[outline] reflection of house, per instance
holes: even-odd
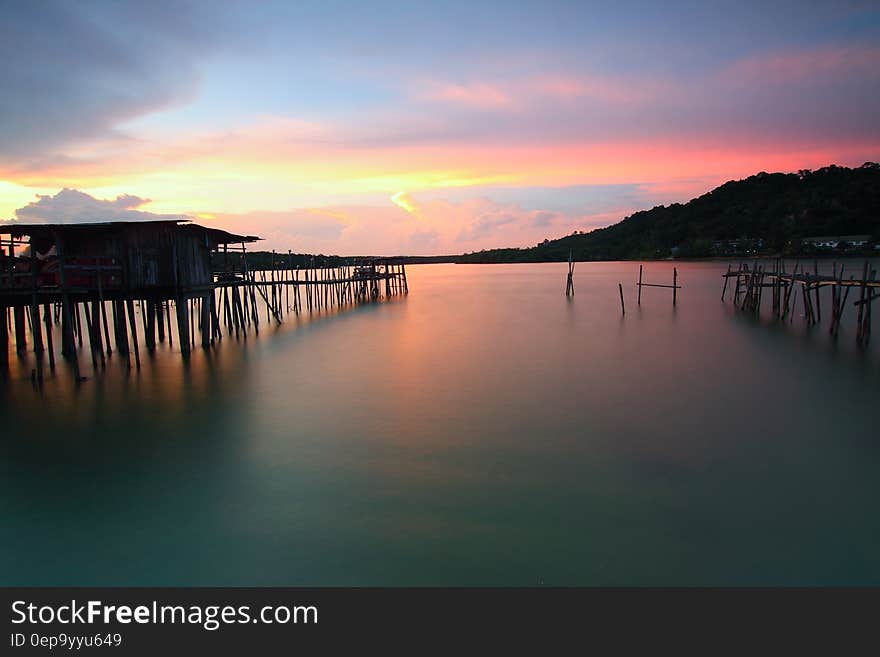
[[[823,249],[850,248],[857,248],[864,247],[871,239],[871,235],[845,235],[843,236],[826,236],[808,237],[801,240],[801,244],[812,246],[816,248]]]

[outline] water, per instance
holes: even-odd
[[[187,367],[167,346],[129,375],[115,356],[104,375],[93,375],[87,352],[81,358],[88,380],[77,389],[63,365],[38,393],[29,382],[30,363],[15,361],[0,394],[0,583],[8,585],[643,585],[880,584],[880,440],[876,418],[880,363],[876,346],[863,354],[854,346],[855,311],[848,307],[837,343],[819,328],[747,318],[719,300],[723,264],[678,263],[682,291],[673,310],[670,290],[644,289],[641,308],[636,307],[634,263],[577,264],[574,300],[563,297],[566,265],[428,265],[409,268],[410,297],[266,329],[243,344],[227,338],[211,358],[197,350]],[[671,283],[671,263],[648,263],[645,281]],[[625,282],[627,313],[621,317],[617,283]]]

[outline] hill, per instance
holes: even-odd
[[[815,171],[803,170],[796,173],[759,173],[743,180],[728,182],[684,204],[677,203],[637,212],[611,226],[586,233],[577,233],[526,248],[495,249],[462,255],[455,261],[474,263],[563,261],[571,253],[576,260],[604,260],[758,254],[810,255],[824,249],[857,251],[873,247],[880,239],[880,164],[869,162],[855,169],[832,165]],[[833,246],[813,244],[805,237],[869,235],[868,247],[843,243]]]

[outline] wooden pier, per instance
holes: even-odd
[[[80,379],[79,351],[87,343],[93,369],[102,368],[114,350],[130,366],[140,367],[140,332],[149,353],[166,341],[173,347],[175,323],[179,351],[186,357],[197,344],[209,350],[226,335],[245,340],[249,332],[259,333],[260,323],[281,324],[287,314],[312,313],[408,294],[405,265],[385,259],[360,259],[329,267],[295,265],[292,253],[273,254],[269,268],[249,269],[246,245],[260,239],[175,220],[90,224],[0,225],[0,362],[0,371],[5,371],[13,338],[17,354],[24,355],[30,347],[36,356],[35,378],[41,378],[45,356],[51,369],[55,366],[56,331],[60,329],[60,354],[71,362],[76,378]]]
[[[772,264],[742,263],[735,270],[729,265],[725,274],[721,299],[725,300],[730,281],[734,279],[733,303],[744,311],[756,314],[760,313],[765,289],[769,290],[772,315],[779,320],[792,322],[799,297],[805,321],[810,325],[819,325],[822,320],[822,292],[826,287],[831,291],[826,311],[831,335],[837,336],[852,291],[856,291],[852,303],[856,311],[856,341],[862,346],[867,346],[871,331],[871,310],[873,301],[880,298],[880,282],[877,278],[877,273],[866,260],[858,272],[850,273],[845,271],[845,265],[834,263],[832,275],[820,275],[818,269],[818,263],[814,262],[812,273],[801,263],[797,263],[787,272],[784,261],[777,259]]]

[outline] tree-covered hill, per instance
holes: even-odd
[[[803,170],[793,174],[763,172],[740,181],[730,181],[703,195],[684,204],[678,203],[638,212],[609,227],[549,240],[529,249],[498,249],[467,254],[459,257],[457,262],[533,262],[566,260],[570,251],[576,260],[648,259],[671,256],[696,257],[742,253],[805,254],[820,248],[801,241],[805,238],[827,236],[870,235],[869,249],[880,240],[880,164],[868,162],[857,168],[830,166],[814,171]]]

